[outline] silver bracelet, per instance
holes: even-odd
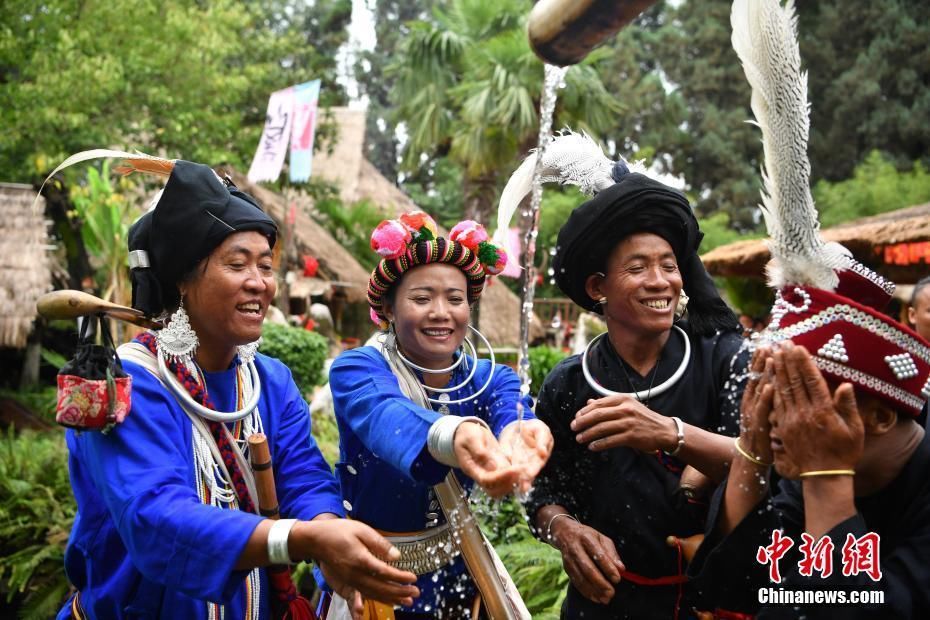
[[[569,513],[557,513],[556,515],[552,516],[548,522],[546,529],[546,540],[552,542],[551,527],[553,523],[557,518],[562,517],[566,517],[570,519],[580,523],[577,518]]]
[[[290,565],[292,562],[288,549],[288,540],[290,531],[297,522],[297,519],[281,519],[274,522],[268,532],[267,541],[267,551],[269,560],[272,565]]]
[[[664,451],[668,456],[676,457],[685,443],[684,430],[684,425],[681,419],[677,417],[670,418],[675,422],[677,430],[677,446],[671,451]]]
[[[459,425],[465,422],[471,422],[479,424],[490,430],[486,422],[478,417],[472,416],[463,417],[450,415],[445,415],[434,421],[429,430],[427,440],[427,447],[429,452],[438,462],[451,467],[458,467],[458,461],[454,451],[454,437]]]

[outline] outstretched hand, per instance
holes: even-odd
[[[524,493],[529,491],[535,478],[547,462],[553,447],[553,438],[547,425],[540,420],[533,419],[509,424],[501,434],[499,440],[503,453],[513,465],[517,467],[519,472],[519,492]]]
[[[341,519],[299,521],[292,530],[290,539],[301,554],[316,560],[328,584],[354,608],[358,606],[358,595],[393,605],[411,606],[420,592],[414,584],[417,576],[411,572],[399,570],[388,563],[399,559],[400,553],[391,543],[369,526],[357,521]]]
[[[453,445],[460,469],[471,478],[492,498],[501,498],[514,489],[521,481],[522,469],[512,464],[508,456],[490,430],[481,425],[473,423],[461,423],[456,430]]]

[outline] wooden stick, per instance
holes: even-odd
[[[136,309],[107,301],[85,292],[76,290],[59,290],[42,295],[37,301],[37,309],[40,315],[48,319],[69,319],[100,314],[150,329],[162,328],[162,325],[150,319],[142,312]]]

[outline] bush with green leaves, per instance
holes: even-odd
[[[530,532],[524,510],[515,498],[509,497],[503,500],[491,500],[483,491],[478,490],[472,494],[471,506],[480,523],[481,528],[498,553],[534,619],[557,619],[568,580],[562,566],[561,554],[555,549],[535,539]]]
[[[261,353],[276,358],[289,367],[298,386],[305,394],[326,381],[323,375],[324,363],[328,354],[328,340],[319,334],[299,327],[292,327],[266,322],[263,327]]]
[[[544,380],[551,370],[563,359],[567,356],[567,353],[557,348],[546,346],[536,346],[529,349],[529,355],[531,383],[531,393],[536,396]]]
[[[63,566],[64,551],[76,510],[68,476],[67,457],[63,434],[59,432],[23,432],[17,435],[11,430],[0,438],[0,592],[10,614],[4,617],[49,618],[55,615],[69,589]]]

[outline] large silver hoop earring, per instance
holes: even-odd
[[[199,344],[198,338],[189,321],[189,317],[184,309],[182,295],[178,309],[173,313],[165,327],[156,333],[156,343],[157,351],[170,361],[188,366],[192,364],[194,355]]]

